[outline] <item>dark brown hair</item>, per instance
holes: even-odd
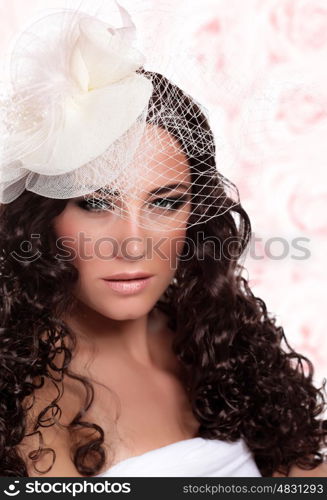
[[[161,124],[185,146],[187,139],[183,134],[182,119],[194,126],[194,138],[205,142],[188,155],[194,182],[193,197],[206,193],[209,208],[198,205],[190,219],[203,221],[188,228],[186,236],[196,243],[195,252],[191,259],[182,254],[176,274],[177,282],[170,285],[156,306],[169,316],[169,325],[175,333],[173,351],[185,368],[185,385],[194,413],[200,424],[199,436],[233,442],[242,437],[251,451],[262,476],[271,476],[275,470],[288,474],[291,464],[310,469],[322,462],[322,446],[326,444],[327,422],[322,417],[325,406],[325,379],[322,387],[316,388],[313,383],[313,367],[311,361],[293,350],[287,342],[283,329],[268,312],[263,300],[254,296],[243,276],[239,259],[248,246],[251,235],[250,220],[242,205],[231,198],[228,187],[238,194],[236,187],[219,173],[213,173],[210,186],[196,187],[202,182],[200,169],[216,172],[214,140],[206,116],[195,101],[161,75],[141,70],[155,84],[147,121],[152,121],[152,112],[164,103],[174,107],[174,113],[180,113],[181,120]],[[25,190],[17,200],[1,207],[0,231],[1,251],[1,272],[0,385],[1,393],[0,416],[0,475],[5,476],[28,476],[27,465],[16,448],[26,435],[26,412],[33,407],[35,391],[49,378],[58,389],[58,397],[37,416],[34,428],[40,439],[40,447],[28,456],[35,462],[45,453],[55,454],[54,450],[42,448],[42,427],[54,424],[54,417],[61,418],[60,397],[65,380],[70,377],[84,385],[86,394],[85,402],[67,427],[72,437],[90,429],[88,439],[72,439],[71,454],[75,466],[81,475],[92,476],[100,472],[105,462],[104,431],[97,423],[88,422],[85,416],[94,399],[94,389],[87,377],[71,372],[70,365],[76,343],[75,335],[60,318],[72,302],[72,288],[78,277],[77,269],[71,263],[56,259],[55,238],[51,222],[65,207],[68,200],[49,199]],[[234,244],[226,246],[221,259],[215,259],[213,246],[206,243],[222,244],[231,238]],[[30,258],[15,259],[22,241],[30,241]],[[225,196],[224,210],[209,202]],[[198,126],[207,133],[200,139],[197,135]],[[54,361],[63,353],[63,362],[58,366]],[[205,223],[201,216],[205,209],[209,217]],[[37,233],[40,237],[30,238]]]

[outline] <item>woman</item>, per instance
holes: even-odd
[[[22,132],[31,140],[9,142],[6,169],[11,169],[2,185],[1,229],[2,252],[1,287],[1,421],[0,473],[4,476],[30,476],[171,475],[230,476],[327,475],[321,451],[326,442],[327,422],[321,418],[325,403],[323,389],[315,388],[312,381],[313,369],[311,362],[288,345],[283,330],[269,314],[263,301],[252,294],[238,261],[249,243],[251,228],[249,218],[238,199],[233,198],[237,188],[216,171],[214,139],[204,112],[190,97],[160,74],[137,69],[134,82],[152,83],[143,129],[129,124],[129,139],[120,128],[122,141],[112,140],[96,164],[75,159],[89,152],[90,144],[83,141],[84,130],[98,147],[97,136],[105,128],[104,136],[117,116],[105,116],[106,127],[89,118],[86,123],[64,121],[51,150],[46,135]],[[82,29],[71,67],[79,77],[89,71],[88,91],[92,92],[100,80],[101,66],[90,60],[90,32]],[[92,188],[78,196],[74,189],[82,185],[78,176],[74,179],[62,168],[67,158],[83,167],[83,180],[91,170]],[[41,159],[58,166],[58,170],[41,171],[42,162],[35,160],[35,149]],[[22,99],[27,117],[36,110]],[[39,112],[38,130],[49,121]],[[8,127],[10,137],[22,131],[22,127]],[[99,185],[99,175],[116,174]],[[29,146],[40,138],[42,145],[39,149]],[[133,153],[126,161],[126,143]],[[118,108],[124,113],[124,99]],[[114,92],[109,101],[115,106]]]

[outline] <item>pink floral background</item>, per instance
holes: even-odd
[[[327,269],[326,262],[327,246],[327,0],[200,0],[120,0],[121,5],[128,9],[138,29],[138,45],[147,57],[147,68],[162,72],[184,88],[207,108],[217,140],[217,158],[219,170],[237,184],[242,202],[252,221],[254,241],[244,260],[245,272],[256,296],[263,298],[269,310],[283,327],[291,345],[311,359],[315,368],[315,384],[320,385],[327,372],[326,297]],[[80,6],[90,13],[107,12],[108,1],[0,0],[0,53],[8,49],[8,42],[17,29],[24,27],[40,8]]]

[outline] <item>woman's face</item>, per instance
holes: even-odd
[[[179,256],[183,248],[191,204],[189,191],[191,180],[189,165],[186,157],[176,142],[168,132],[160,130],[160,145],[156,138],[155,127],[147,125],[147,129],[139,149],[141,153],[135,156],[134,165],[142,167],[142,182],[136,184],[137,194],[127,203],[121,201],[124,217],[119,216],[117,208],[108,211],[110,199],[108,195],[96,204],[86,200],[88,196],[70,199],[63,212],[54,219],[54,229],[61,246],[72,249],[72,262],[79,272],[79,279],[73,293],[82,303],[106,317],[116,320],[135,319],[148,313],[153,307],[170,283],[176,271]],[[123,290],[117,290],[114,283],[105,279],[121,273],[137,273],[151,274],[144,287],[126,291],[126,284],[122,284]],[[171,184],[179,184],[179,186],[157,194],[150,193]],[[147,227],[142,224],[147,213]],[[172,198],[181,198],[178,202],[172,203]]]

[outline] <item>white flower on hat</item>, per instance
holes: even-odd
[[[50,14],[38,21],[22,34],[13,52],[11,68],[12,91],[10,97],[2,102],[2,154],[0,168],[0,201],[7,203],[17,197],[25,188],[24,177],[30,181],[33,174],[52,176],[69,173],[100,156],[139,119],[146,109],[152,92],[152,84],[147,78],[135,72],[145,63],[142,54],[131,45],[136,32],[127,12],[119,6],[123,19],[127,25],[116,29],[87,14],[67,10]]]

